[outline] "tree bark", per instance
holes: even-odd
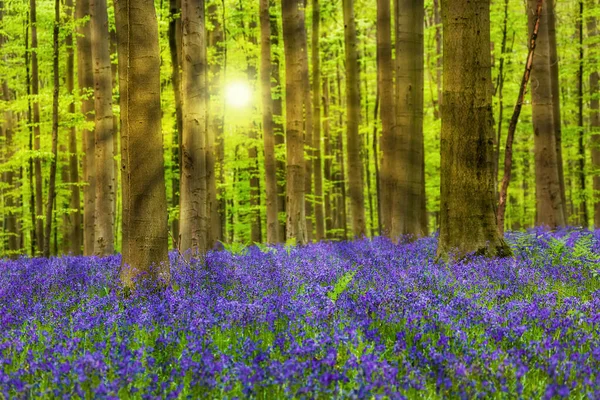
[[[181,251],[189,251],[193,254],[204,254],[208,248],[207,235],[208,218],[207,213],[207,172],[206,168],[207,118],[207,68],[204,0],[182,0],[182,24],[183,28],[182,45],[182,106],[183,120],[182,143],[182,164],[180,210],[180,219]]]
[[[304,176],[305,182],[305,212],[307,231],[307,241],[310,242],[314,240],[314,226],[313,222],[314,214],[314,201],[312,184],[313,182],[313,155],[314,151],[313,132],[313,112],[311,99],[308,48],[308,42],[305,25],[305,10],[301,15],[302,20],[300,22],[304,28],[304,34],[299,37],[298,42],[300,47],[298,53],[302,70],[302,86],[304,114],[304,152],[308,158],[304,162],[305,172]],[[307,0],[303,0],[303,8],[306,8]]]
[[[589,219],[587,209],[587,198],[585,169],[586,155],[584,141],[584,134],[583,97],[584,52],[583,39],[584,2],[580,0],[579,5],[578,33],[579,35],[579,67],[577,79],[578,81],[578,153],[578,173],[580,194],[580,207],[578,220],[583,228],[588,228]]]
[[[333,213],[332,204],[334,196],[333,189],[332,164],[333,153],[330,123],[329,84],[329,80],[327,76],[323,76],[323,124],[324,148],[324,167],[325,195],[324,199],[325,213],[325,237],[329,239],[331,237],[331,231],[334,227],[333,222]]]
[[[287,155],[286,178],[286,209],[287,213],[286,232],[286,240],[293,241],[300,245],[307,243],[307,232],[304,201],[305,193],[305,184],[304,179],[305,171],[303,129],[303,91],[302,61],[300,53],[301,37],[306,37],[306,31],[303,23],[304,19],[304,9],[302,0],[282,0],[283,38],[284,42],[286,87],[286,151]]]
[[[149,273],[151,278],[167,283],[171,280],[168,259],[167,203],[165,186],[161,129],[160,86],[160,58],[158,38],[158,25],[153,3],[142,0],[115,0],[115,12],[118,54],[121,120],[123,215],[123,238],[122,243],[123,255],[120,276],[125,287],[133,287],[135,278],[141,273]]]
[[[312,113],[313,119],[313,157],[314,190],[315,236],[316,242],[325,238],[325,231],[323,203],[323,175],[321,143],[321,84],[320,53],[320,23],[321,17],[319,0],[312,0],[312,74],[313,78],[312,83],[313,109]]]
[[[93,63],[94,87],[95,122],[95,173],[96,186],[94,227],[94,254],[98,256],[105,256],[114,253],[114,208],[115,196],[114,179],[115,175],[113,158],[114,154],[113,134],[114,130],[112,106],[112,82],[109,43],[108,16],[106,0],[90,0],[92,53]]]
[[[536,183],[536,206],[537,212],[536,225],[546,225],[552,229],[565,225],[565,215],[563,211],[561,192],[559,163],[557,153],[556,134],[554,114],[553,92],[550,63],[551,58],[548,29],[548,2],[545,2],[542,11],[541,20],[531,76],[532,84],[532,110],[534,134]],[[531,35],[534,25],[537,0],[528,0],[528,9],[529,31]]]
[[[354,0],[343,0],[344,27],[346,67],[347,129],[347,149],[350,197],[353,225],[353,235],[357,238],[363,237],[366,233],[363,185],[363,172],[360,154],[361,150],[361,144],[359,132],[360,112],[360,74],[358,62],[357,39],[354,12]]]
[[[593,178],[593,189],[596,194],[600,191],[600,176],[597,172],[600,171],[600,92],[599,56],[600,46],[597,41],[598,34],[597,19],[593,14],[588,17],[586,22],[588,34],[590,41],[588,48],[588,55],[591,65],[589,79],[590,103],[590,115],[591,147],[592,168],[595,172]],[[600,228],[600,202],[595,195],[594,206],[594,226],[596,229]],[[587,6],[589,10],[593,9],[596,5],[594,0],[587,0]]]
[[[443,72],[443,95],[441,143],[441,168],[440,229],[437,253],[440,258],[456,257],[461,259],[471,253],[489,256],[505,256],[510,254],[510,249],[498,232],[496,222],[493,166],[494,148],[494,131],[493,127],[490,40],[490,0],[450,0],[442,2],[444,67]]]
[[[87,256],[92,255],[94,250],[94,210],[96,183],[95,178],[94,131],[87,128],[82,129],[83,177],[86,184],[83,189],[84,204],[83,209],[83,223],[84,227],[83,236],[83,254]],[[89,125],[94,122],[94,99],[92,93],[94,85],[91,34],[91,24],[88,20],[84,23],[79,22],[77,32],[77,67],[78,83],[81,99],[81,111]],[[76,18],[80,21],[90,15],[89,0],[77,0],[76,5]]]
[[[275,142],[273,126],[273,102],[271,90],[272,61],[271,60],[271,34],[269,4],[269,0],[260,0],[261,56],[261,66],[260,71],[262,106],[263,136],[265,172],[266,200],[267,234],[267,243],[275,243],[279,242],[278,229],[277,186],[275,151]]]

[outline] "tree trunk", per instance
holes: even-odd
[[[338,126],[337,145],[338,149],[337,154],[338,167],[339,169],[338,178],[336,179],[339,193],[337,209],[338,211],[338,228],[342,228],[342,239],[347,241],[348,237],[347,210],[346,181],[346,165],[344,155],[344,145],[343,140],[344,120],[342,90],[341,80],[342,81],[340,68],[339,57],[338,55],[338,61],[336,64],[337,103],[338,111]]]
[[[560,181],[560,171],[557,153],[555,122],[553,115],[554,107],[552,100],[552,84],[550,63],[551,55],[550,50],[547,18],[548,14],[548,1],[543,5],[539,32],[531,76],[532,84],[532,110],[534,134],[536,182],[536,204],[537,212],[536,225],[546,225],[552,229],[565,225],[565,216],[563,211]],[[534,25],[537,0],[528,0],[528,9],[529,29],[530,35]]]
[[[170,280],[170,271],[168,261],[168,245],[167,206],[164,176],[163,153],[161,128],[160,87],[160,58],[158,36],[158,25],[153,3],[142,0],[115,0],[115,12],[118,54],[121,120],[123,211],[123,238],[122,243],[123,255],[120,276],[125,287],[133,287],[135,278],[141,273],[150,273],[150,277],[168,284]],[[137,29],[128,29],[133,25]]]
[[[378,88],[380,95],[380,115],[382,127],[381,140],[383,154],[381,174],[381,217],[383,233],[388,236],[391,232],[392,220],[392,209],[394,188],[396,184],[394,180],[395,157],[394,152],[398,132],[395,126],[395,111],[393,70],[391,35],[390,10],[390,0],[378,0],[377,11],[377,50],[378,72]]]
[[[31,47],[31,55],[32,75],[31,79],[33,102],[34,145],[34,151],[41,151],[40,142],[40,122],[39,89],[38,54],[37,25],[36,0],[30,0]],[[42,171],[41,158],[37,155],[34,162],[35,166],[35,202],[36,224],[36,241],[38,253],[43,253],[44,242],[43,191]]]
[[[181,65],[181,0],[170,0],[169,4],[170,10],[170,18],[168,31],[169,47],[172,67],[171,80],[174,92],[176,124],[173,134],[173,138],[172,159],[173,159],[171,184],[173,193],[171,206],[176,209],[179,205],[180,197],[181,155],[182,121],[181,96],[181,73],[180,69]],[[179,239],[179,218],[174,218],[172,222],[171,233],[177,242]],[[173,244],[178,247],[178,242]]]
[[[219,201],[217,197],[216,177],[217,169],[217,161],[220,144],[223,140],[223,119],[222,108],[220,106],[222,79],[223,48],[224,44],[222,24],[219,17],[217,5],[214,1],[208,8],[208,17],[213,28],[208,34],[208,45],[214,49],[215,56],[212,63],[209,65],[210,75],[209,89],[210,99],[216,99],[209,104],[210,113],[208,117],[207,166],[208,175],[207,179],[208,191],[208,213],[210,220],[210,225],[209,246],[214,247],[217,241],[223,241],[222,220],[225,216],[219,212]],[[223,169],[223,165],[218,165],[218,168]]]
[[[443,72],[443,95],[441,143],[441,166],[440,229],[437,255],[442,258],[453,256],[461,258],[473,252],[488,256],[507,256],[511,250],[499,234],[496,223],[493,166],[494,148],[493,144],[494,132],[493,128],[490,41],[490,0],[450,0],[442,2],[444,63]]]
[[[393,195],[391,237],[396,238],[403,235],[423,236],[427,234],[427,224],[423,212],[425,200],[423,193],[424,142],[423,137],[423,81],[424,77],[423,64],[423,32],[424,6],[422,1],[397,0],[396,7],[396,123],[398,131],[398,140],[395,148],[394,167],[397,183]]]
[[[580,196],[580,208],[578,220],[583,227],[587,229],[589,225],[589,221],[587,209],[587,201],[585,167],[586,155],[584,141],[584,130],[583,103],[583,85],[584,63],[583,29],[584,11],[584,7],[583,0],[579,0],[579,10],[580,10],[578,23],[579,45],[579,68],[577,77],[578,81],[578,140],[579,138],[578,149],[579,153],[578,168]]]
[[[312,113],[313,119],[313,150],[314,196],[315,200],[314,204],[315,222],[315,239],[319,241],[325,238],[324,210],[323,209],[323,179],[321,143],[321,81],[320,58],[320,23],[321,17],[319,0],[312,0],[312,73],[313,79],[312,83],[313,109]]]
[[[263,136],[264,148],[265,177],[266,193],[267,240],[267,243],[275,243],[279,242],[278,229],[277,186],[275,151],[275,143],[273,127],[273,101],[271,91],[271,77],[272,73],[271,50],[271,34],[269,4],[269,0],[260,0],[261,55],[261,64],[260,72],[262,103]]]
[[[347,149],[350,197],[353,225],[353,235],[357,238],[363,237],[366,233],[363,185],[363,173],[360,152],[361,143],[359,133],[360,111],[360,74],[358,62],[357,39],[354,12],[354,0],[343,0],[343,8],[346,67],[347,131]]]
[[[592,170],[596,171],[600,171],[600,91],[599,56],[600,46],[596,40],[598,35],[597,20],[593,14],[587,17],[587,27],[589,42],[588,49],[589,59],[591,65],[589,79],[590,103],[590,120],[591,142]],[[594,226],[596,229],[600,228],[600,201],[594,199]],[[596,194],[600,190],[600,175],[595,171],[593,178],[593,189]],[[587,0],[588,9],[592,10],[596,5],[594,0]]]
[[[30,46],[29,37],[30,15],[28,12],[27,17],[25,35],[25,45],[24,60],[26,68],[26,82],[27,104],[27,119],[29,138],[28,149],[31,155],[33,153],[34,132],[32,120],[33,116],[31,96],[32,86],[31,82],[32,80],[30,68]],[[35,257],[37,244],[36,225],[35,194],[33,179],[34,181],[34,165],[33,156],[30,156],[28,166],[28,177],[30,192],[29,204],[31,221],[30,240],[30,255]]]
[[[286,178],[286,211],[287,216],[286,229],[286,239],[301,245],[307,243],[307,232],[304,201],[305,193],[305,186],[304,177],[305,171],[303,129],[303,90],[302,61],[300,53],[301,37],[306,37],[306,31],[303,23],[304,19],[304,9],[302,0],[282,0],[283,36],[284,41],[286,88],[286,151],[287,155]]]
[[[94,250],[94,219],[96,182],[95,178],[94,131],[85,128],[82,130],[83,176],[85,185],[83,189],[84,204],[83,213],[83,223],[84,227],[83,236],[83,254],[87,256],[92,255]],[[92,93],[94,85],[92,55],[91,24],[88,20],[84,23],[79,22],[77,32],[77,67],[78,83],[81,99],[81,111],[88,123],[94,122],[94,99]],[[89,0],[77,0],[76,5],[76,19],[80,21],[90,15]]]
[[[313,146],[313,112],[311,99],[308,50],[307,37],[305,25],[305,11],[301,15],[302,20],[300,21],[305,33],[298,38],[299,48],[299,54],[302,71],[302,84],[304,115],[304,151],[308,157],[304,161],[305,173],[304,177],[305,181],[305,212],[307,231],[307,241],[310,242],[314,239],[313,227],[314,208],[313,205],[314,201],[312,188],[313,164],[313,155],[314,151]],[[302,0],[305,8],[308,0]]]
[[[95,211],[94,254],[100,256],[111,255],[114,251],[114,203],[115,199],[114,176],[115,176],[113,158],[114,154],[113,135],[112,90],[112,82],[109,43],[109,37],[107,7],[106,0],[90,0],[92,50],[93,64],[95,112],[95,154],[96,182]]]
[[[561,118],[560,95],[559,63],[556,40],[555,17],[555,0],[547,0],[544,5],[545,9],[547,6],[547,22],[542,24],[547,25],[548,33],[549,57],[552,91],[553,124],[555,135],[557,161],[559,178],[561,202],[564,216],[565,224],[568,218],[565,183],[564,180],[564,173],[562,151],[562,127]]]
[[[207,80],[207,69],[204,0],[182,0],[182,24],[183,28],[182,45],[182,105],[183,121],[182,144],[182,164],[180,210],[181,251],[189,251],[193,254],[202,254],[208,249],[207,236],[207,183],[206,158],[207,114],[206,110]]]
[[[333,200],[332,163],[333,154],[331,133],[330,126],[329,86],[329,80],[327,76],[324,76],[323,81],[323,125],[324,147],[324,169],[325,191],[324,203],[325,207],[325,238],[331,238],[331,231],[333,228],[333,215],[332,204]]]

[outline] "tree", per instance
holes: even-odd
[[[396,238],[401,235],[423,236],[427,234],[427,225],[425,208],[424,173],[423,110],[423,81],[424,77],[423,62],[423,34],[424,6],[423,1],[396,0],[396,126],[399,131],[393,157],[394,162],[393,173],[396,189],[393,194],[391,232],[391,237]]]
[[[314,208],[315,218],[315,239],[319,241],[325,238],[325,231],[323,201],[323,178],[321,144],[321,80],[320,57],[319,53],[320,49],[320,45],[319,41],[320,35],[320,21],[321,17],[319,0],[312,0],[312,73],[313,77],[312,84],[313,108],[312,112],[313,122],[313,126],[312,130],[313,136],[313,162],[314,184],[315,190],[314,194],[315,198]]]
[[[113,139],[112,82],[109,43],[108,17],[106,0],[90,0],[92,50],[94,83],[95,117],[95,167],[96,193],[94,206],[95,210],[94,254],[100,256],[111,255],[114,251],[114,204],[115,200],[113,150]]]
[[[363,186],[363,173],[360,154],[361,143],[359,134],[360,110],[360,79],[358,59],[356,27],[354,13],[354,0],[343,0],[343,10],[346,66],[347,130],[347,150],[350,198],[354,236],[360,238],[366,234],[366,229]]]
[[[271,90],[271,77],[272,73],[271,50],[271,34],[269,4],[269,0],[260,0],[261,57],[260,72],[262,108],[263,133],[266,194],[267,228],[267,243],[275,243],[279,241],[278,228],[277,185],[275,151],[275,141],[273,127],[273,102]]]
[[[282,0],[282,21],[285,59],[286,93],[286,144],[287,162],[286,171],[286,209],[287,213],[286,240],[295,240],[297,244],[305,244],[307,240],[307,233],[304,204],[304,191],[305,187],[304,176],[304,150],[302,109],[303,105],[302,76],[302,62],[300,53],[300,37],[307,35],[303,24],[304,18],[304,8],[301,0]]]
[[[439,257],[446,258],[452,255],[463,257],[472,252],[489,256],[505,256],[510,253],[510,249],[499,234],[496,226],[493,165],[494,149],[493,145],[494,129],[493,131],[490,38],[490,0],[449,0],[442,2],[443,30],[443,95],[441,145],[441,170],[440,229],[437,253]]]
[[[115,0],[115,12],[119,75],[121,122],[123,211],[122,240],[123,255],[120,276],[125,287],[133,287],[135,278],[141,273],[149,273],[152,278],[166,282],[170,281],[170,271],[168,261],[168,247],[167,206],[164,173],[160,109],[160,57],[158,41],[158,26],[153,3],[142,0]],[[128,29],[133,25],[137,29]]]
[[[397,130],[395,126],[395,113],[394,88],[391,35],[390,12],[390,0],[378,0],[377,5],[377,52],[378,74],[378,88],[380,95],[380,117],[382,126],[381,139],[383,155],[381,177],[381,217],[383,230],[386,235],[391,234],[392,218],[392,207],[395,188],[397,184],[394,180],[395,174],[395,157],[394,150],[397,139]]]
[[[34,150],[41,151],[40,142],[40,122],[39,89],[38,52],[37,23],[37,19],[36,0],[30,0],[31,47],[31,93],[33,97]],[[42,168],[40,156],[36,156],[34,161],[35,167],[35,191],[36,237],[37,251],[41,253],[43,251],[44,239],[43,201]]]
[[[600,75],[598,71],[598,60],[600,46],[597,41],[598,33],[597,20],[594,15],[590,15],[587,19],[586,26],[587,24],[588,37],[595,39],[590,41],[588,49],[588,54],[590,55],[592,68],[589,76],[590,108],[591,148],[592,164],[594,170],[598,171],[600,167]],[[600,201],[596,200],[594,203],[594,226],[596,229],[600,228]],[[596,172],[593,178],[593,186],[594,192],[600,191],[600,175]],[[596,5],[594,0],[587,0],[587,6],[589,10],[593,10]]]
[[[536,225],[545,225],[553,229],[559,226],[565,225],[565,216],[563,212],[560,179],[560,172],[557,152],[555,122],[553,112],[551,71],[550,66],[550,52],[547,17],[548,13],[548,1],[543,6],[536,50],[534,55],[533,66],[531,75],[532,85],[531,95],[532,99],[532,116],[534,132],[534,142],[536,181],[536,206],[537,210]],[[528,8],[529,32],[533,30],[537,0],[528,0]]]
[[[207,121],[206,117],[207,97],[207,77],[206,40],[204,0],[182,0],[182,25],[183,29],[182,44],[182,106],[183,120],[182,143],[182,164],[180,210],[180,223],[181,247],[182,251],[190,250],[194,254],[203,254],[207,249],[207,206],[206,136]]]
[[[80,22],[77,29],[77,69],[78,83],[81,99],[81,111],[87,122],[91,123],[95,120],[94,113],[94,99],[90,93],[93,89],[94,85],[91,34],[91,24],[87,18],[90,14],[89,5],[89,0],[77,0],[76,5],[76,17]],[[83,209],[83,238],[84,256],[92,255],[94,250],[94,240],[95,186],[95,159],[94,152],[95,144],[94,131],[84,127],[82,131],[83,175],[84,186],[83,191],[84,202]]]

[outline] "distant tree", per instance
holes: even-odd
[[[591,66],[589,78],[590,108],[591,147],[592,163],[592,168],[597,171],[600,169],[600,89],[599,58],[600,46],[597,40],[598,36],[597,17],[592,14],[588,16],[586,23],[587,25],[587,32],[589,39],[588,52],[591,62]],[[600,228],[600,201],[594,200],[594,226],[596,229]],[[593,178],[593,190],[597,193],[600,189],[600,176],[597,172]],[[595,0],[587,0],[587,6],[589,10],[594,10],[597,5]]]
[[[205,18],[204,0],[182,0],[182,25],[183,29],[182,44],[182,105],[183,121],[182,144],[182,163],[180,209],[180,219],[181,251],[189,251],[193,254],[202,254],[208,249],[207,236],[207,189],[206,152],[207,120],[207,64]]]
[[[286,239],[295,241],[299,244],[305,244],[307,240],[307,234],[304,199],[305,191],[305,183],[304,179],[305,169],[304,163],[303,116],[302,66],[300,40],[302,36],[306,37],[306,31],[303,23],[304,19],[304,13],[303,0],[282,0],[283,35],[285,58],[286,96],[286,140],[287,162],[286,185],[286,212],[287,216],[286,229]]]
[[[511,250],[499,234],[496,226],[493,163],[494,152],[493,139],[494,135],[492,111],[491,59],[490,50],[490,0],[449,0],[442,2],[443,30],[443,95],[441,145],[441,170],[440,225],[439,241],[437,253],[439,257],[446,258],[450,255],[462,257],[472,252],[489,256],[507,256]]]
[[[36,0],[30,0],[31,51],[31,93],[33,97],[34,150],[41,151],[40,133],[41,135],[40,124],[39,85],[38,48],[37,21],[37,17]],[[36,156],[34,160],[35,168],[35,203],[36,225],[35,224],[37,251],[43,253],[44,237],[43,200],[42,166],[40,156]]]
[[[120,274],[121,280],[126,287],[133,287],[135,278],[141,273],[151,272],[153,278],[169,282],[167,208],[164,172],[161,126],[160,93],[160,53],[158,39],[158,25],[153,3],[145,0],[115,0],[115,13],[118,55],[121,121],[123,217],[122,230],[122,266]],[[137,29],[129,29],[133,25]]]
[[[562,203],[559,162],[557,153],[556,134],[554,114],[554,106],[552,100],[552,83],[550,63],[550,49],[548,29],[548,1],[543,6],[536,50],[534,57],[531,79],[536,85],[531,89],[532,105],[532,116],[534,132],[536,183],[536,204],[537,212],[536,225],[545,225],[553,229],[565,225],[564,209]],[[530,34],[533,29],[537,0],[528,0],[528,17]]]
[[[95,178],[96,182],[95,211],[94,254],[100,256],[111,255],[114,251],[114,212],[115,194],[114,179],[115,175],[113,157],[114,159],[113,130],[114,132],[112,105],[112,80],[109,41],[108,14],[106,0],[90,0],[91,30],[94,84],[95,116]]]
[[[359,238],[366,234],[366,228],[363,183],[363,172],[361,160],[361,143],[359,134],[360,112],[360,73],[358,61],[356,26],[354,11],[354,0],[343,0],[344,35],[345,39],[346,83],[347,129],[347,150],[350,200],[353,225],[353,236]]]

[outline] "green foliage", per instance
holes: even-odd
[[[326,295],[335,303],[340,295],[345,291],[356,274],[358,272],[354,270],[355,271],[349,271],[342,275],[335,284],[333,289]]]

